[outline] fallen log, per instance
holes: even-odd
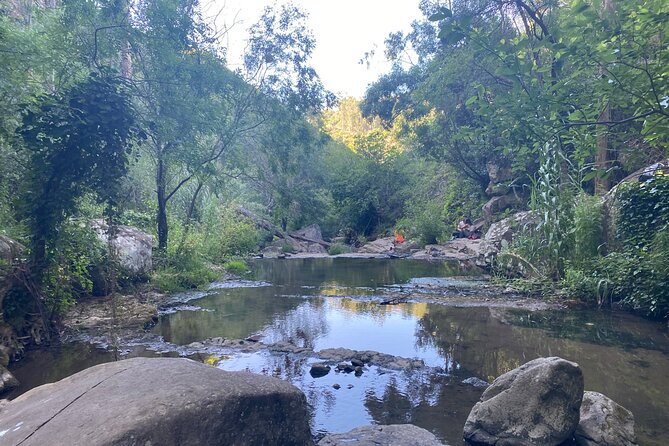
[[[273,234],[290,242],[297,240],[315,244],[318,244],[327,248],[331,246],[331,244],[322,240],[315,240],[295,234],[289,234],[279,228],[267,220],[260,217],[249,210],[239,205],[236,210],[237,213],[249,219],[257,226],[268,231]]]

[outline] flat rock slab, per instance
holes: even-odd
[[[285,381],[244,372],[227,372],[186,359],[158,358],[135,358],[96,366],[54,383],[37,387],[4,406],[0,415],[0,444],[29,446],[58,445],[143,445],[241,445],[279,444],[284,445],[312,445],[304,393]]]
[[[366,426],[355,429],[347,433],[339,434],[332,434],[323,438],[318,442],[318,446],[430,446],[447,446],[436,438],[433,434],[426,430],[410,424],[402,424],[398,425],[388,425]]]

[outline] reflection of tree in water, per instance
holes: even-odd
[[[278,318],[263,331],[265,343],[273,343],[281,341],[286,341],[298,346],[313,349],[315,344],[316,339],[326,334],[329,330],[326,314],[327,307],[322,299],[313,299],[304,302],[296,308],[288,312],[283,316]]]
[[[460,444],[462,436],[462,428],[471,408],[481,395],[482,390],[460,384],[452,377],[426,372],[415,372],[410,374],[406,373],[395,376],[388,381],[385,387],[379,391],[369,390],[366,394],[364,404],[376,424],[386,424],[411,423],[428,430],[444,441],[450,444]]]
[[[332,310],[336,310],[353,316],[358,315],[362,315],[369,316],[376,321],[382,322],[390,315],[398,314],[404,317],[409,317],[415,319],[420,319],[427,311],[428,303],[407,303],[399,305],[379,305],[379,302],[374,300],[362,300],[347,298],[334,298],[327,301]]]
[[[425,315],[419,320],[416,335],[416,347],[435,347],[445,359],[447,372],[464,378],[475,376],[491,381],[500,375],[519,366],[526,361],[509,351],[506,345],[513,342],[515,335],[510,328],[491,317],[489,308],[455,308],[433,305]]]
[[[404,283],[414,277],[439,277],[457,275],[462,273],[457,262],[428,262],[404,259],[376,259],[372,261],[365,259],[322,258],[320,259],[260,260],[253,263],[253,268],[257,279],[265,280],[277,285],[309,285],[319,287],[326,284],[351,287],[368,286],[374,287],[378,286]]]

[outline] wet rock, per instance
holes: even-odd
[[[491,385],[488,382],[476,377],[471,377],[462,381],[463,384],[473,386],[473,387],[484,388],[485,388]]]
[[[579,421],[579,410],[583,393],[583,376],[580,367],[575,363],[556,357],[536,359],[499,377],[484,391],[480,401],[472,408],[464,428],[464,439],[471,443],[482,445],[499,445],[504,444],[522,446],[540,445],[545,446],[555,446],[572,437]]]
[[[313,378],[317,378],[325,376],[330,372],[331,368],[329,365],[324,364],[320,363],[317,363],[312,365],[309,373]]]
[[[330,349],[324,349],[316,353],[317,356],[325,360],[338,361],[342,362],[341,364],[337,366],[339,370],[344,370],[344,368],[339,368],[340,365],[349,367],[351,372],[356,368],[349,364],[343,364],[343,361],[351,361],[355,359],[366,364],[381,366],[393,369],[399,369],[421,368],[425,366],[424,361],[417,359],[409,359],[373,351],[359,351],[343,348],[332,348]]]
[[[0,432],[4,432],[3,444],[20,444],[26,446],[54,444],[54,438],[62,445],[158,445],[165,446],[193,444],[211,445],[215,444],[238,445],[261,444],[312,445],[305,395],[296,388],[283,380],[242,372],[226,372],[213,367],[185,359],[159,358],[135,358],[92,367],[53,384],[38,387],[10,402],[0,414]]]
[[[337,365],[337,370],[341,372],[350,373],[354,371],[356,369],[350,364],[345,363],[341,363]]]
[[[0,394],[4,393],[15,388],[19,386],[19,381],[15,378],[11,372],[4,367],[5,366],[0,365]]]
[[[362,367],[355,367],[355,376],[361,376],[363,374],[363,370]]]
[[[144,275],[148,273],[153,269],[152,260],[152,250],[154,242],[152,236],[138,229],[128,226],[120,225],[116,228],[118,232],[113,244],[118,254],[121,265],[133,273],[140,275]],[[108,226],[104,220],[92,220],[91,226],[100,241],[107,244],[107,234]]]
[[[634,418],[632,413],[601,393],[586,391],[584,395],[580,410],[580,421],[575,433],[576,443],[580,446],[637,446],[634,428]]]
[[[366,426],[357,428],[347,433],[329,435],[323,438],[318,442],[318,446],[347,446],[351,445],[362,446],[447,446],[441,442],[431,433],[426,430],[410,424],[402,424],[400,425],[388,425]]]
[[[351,364],[355,367],[362,367],[364,366],[364,362],[358,359],[354,358],[351,359]]]
[[[297,346],[288,342],[282,342],[284,341],[269,345],[269,350],[274,352],[287,353],[294,353],[296,354],[301,353],[310,352],[310,349],[302,347]]]

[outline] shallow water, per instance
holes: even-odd
[[[173,314],[165,314],[153,331],[169,342],[182,345],[212,337],[241,338],[258,334],[266,344],[285,340],[316,351],[333,347],[375,351],[403,357],[422,359],[428,367],[410,372],[368,366],[361,376],[331,371],[326,377],[314,378],[309,374],[310,364],[321,361],[309,355],[289,355],[263,351],[255,353],[222,352],[215,357],[198,357],[226,370],[248,370],[289,380],[304,391],[313,413],[312,427],[316,433],[343,432],[365,424],[412,423],[427,429],[453,446],[461,443],[463,422],[483,390],[461,383],[465,379],[474,376],[488,381],[538,356],[559,356],[579,363],[584,371],[586,389],[604,393],[634,412],[641,445],[665,445],[663,437],[669,422],[669,339],[665,326],[625,314],[588,311],[535,312],[478,307],[459,308],[424,302],[409,302],[396,305],[378,305],[389,297],[406,294],[406,289],[435,283],[427,277],[450,278],[439,285],[474,290],[476,285],[475,271],[461,271],[457,265],[398,260],[326,259],[261,260],[254,265],[256,281],[212,290]],[[76,343],[56,351],[32,355],[13,368],[18,378],[28,387],[59,379],[93,364],[111,360],[111,355]],[[134,348],[131,355],[155,355],[148,350]]]

